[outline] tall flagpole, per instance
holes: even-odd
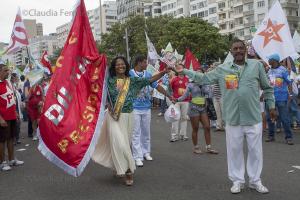
[[[28,46],[26,46],[26,50],[28,58],[28,64],[32,64],[31,63],[30,57],[29,50]]]
[[[126,26],[125,31],[125,35],[126,45],[126,49],[127,61],[130,63],[129,48],[128,35],[128,31]]]
[[[103,26],[102,11],[102,4],[101,0],[99,0],[99,5],[100,19],[100,32],[101,36],[103,32]]]

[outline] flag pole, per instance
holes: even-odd
[[[130,64],[129,48],[129,46],[128,42],[129,44],[128,39],[128,31],[126,26],[125,31],[126,48],[127,60]]]
[[[28,58],[28,64],[31,64],[30,57],[29,50],[28,46],[26,46],[26,50]]]

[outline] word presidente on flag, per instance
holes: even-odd
[[[76,10],[76,14],[73,21],[73,24],[66,42],[61,54],[57,61],[56,70],[52,78],[50,86],[48,90],[39,124],[38,134],[39,138],[39,144],[38,148],[43,155],[49,160],[68,173],[76,177],[80,175],[88,163],[95,148],[96,143],[100,134],[100,131],[104,117],[104,113],[106,98],[105,86],[106,66],[106,59],[105,55],[99,55],[91,29],[83,0],[81,0]]]

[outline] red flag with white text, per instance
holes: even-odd
[[[45,50],[42,56],[40,61],[42,65],[46,68],[47,68],[47,73],[49,70],[49,74],[52,74],[51,63],[48,58],[48,52],[46,51]]]
[[[201,67],[201,66],[198,60],[197,59],[189,49],[187,47],[185,54],[185,67],[188,69],[196,71],[200,69]]]
[[[21,15],[21,12],[20,8],[19,8],[16,16],[12,32],[10,42],[7,48],[4,53],[8,54],[13,53],[19,50],[23,47],[28,45],[29,44],[27,35],[24,23],[23,22]]]
[[[106,59],[105,55],[99,55],[91,29],[83,0],[81,0],[76,10],[76,12],[70,32],[61,54],[56,63],[56,71],[51,79],[51,83],[46,96],[42,113],[40,119],[38,132],[39,140],[39,144],[38,149],[46,158],[71,175],[76,176],[80,175],[88,163],[95,148],[96,143],[100,134],[100,130],[103,122],[106,99],[105,81],[106,71]]]

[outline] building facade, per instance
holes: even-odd
[[[250,40],[258,27],[259,27],[269,10],[272,6],[276,0],[217,0],[218,6],[217,12],[218,16],[218,22],[220,29],[220,33],[225,34],[232,34],[241,39]],[[292,35],[299,26],[300,19],[299,14],[299,0],[280,0],[281,5],[287,17]]]
[[[55,50],[58,49],[58,45],[57,36],[56,34],[52,34],[52,35],[39,36],[35,38],[29,40],[29,47],[31,55],[32,55],[33,59],[38,60],[40,60],[41,57],[45,50],[46,51],[47,51],[49,56],[52,56]]]
[[[116,1],[104,1],[102,5],[101,6],[101,33],[106,33],[110,32],[112,25],[118,22],[117,17],[117,5]]]
[[[63,48],[69,34],[70,29],[72,24],[70,23],[72,22],[67,22],[69,23],[66,23],[56,28],[57,42],[57,44],[59,48]]]
[[[23,22],[24,22],[24,26],[25,26],[28,38],[29,39],[39,36],[43,36],[43,24],[41,23],[36,23],[36,20],[34,19],[24,19]]]
[[[218,23],[217,6],[217,0],[190,0],[190,16],[193,17],[197,17],[202,19],[217,27],[218,27]]]
[[[248,40],[252,38],[255,31],[260,25],[268,11],[272,6],[276,0],[162,0],[161,7],[162,11],[162,15],[169,15],[175,17],[184,17],[186,16],[197,17],[207,21],[220,29],[220,34],[231,34],[241,39]],[[292,35],[299,26],[300,18],[299,13],[300,15],[299,5],[300,0],[280,0],[283,9],[286,14]],[[151,16],[149,13],[150,9],[145,10],[145,16]]]
[[[144,16],[147,17],[157,17],[161,15],[162,15],[161,2],[161,0],[153,0],[152,2],[144,3]]]
[[[97,8],[92,10],[87,11],[87,13],[88,15],[91,28],[94,38],[96,41],[100,41],[101,37],[101,28],[100,11],[100,7]]]
[[[124,21],[132,16],[143,15],[144,17],[144,4],[146,3],[150,3],[153,1],[151,0],[116,0],[117,4],[117,17],[119,22],[124,22]]]
[[[186,17],[190,16],[190,0],[162,0],[161,4],[162,10],[162,15],[167,15],[172,16],[176,18],[182,17]]]

